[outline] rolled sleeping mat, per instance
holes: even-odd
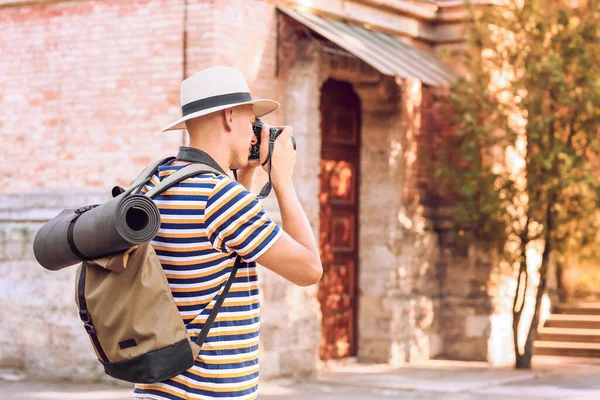
[[[143,195],[126,192],[98,206],[91,206],[78,209],[66,209],[43,226],[36,234],[33,245],[35,258],[44,268],[55,271],[80,262],[84,259],[91,259],[98,258],[123,251],[133,246],[147,242],[153,239],[160,227],[160,212],[152,199]],[[72,227],[72,244],[68,242],[70,222],[76,217],[75,223]]]

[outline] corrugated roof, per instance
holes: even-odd
[[[371,31],[339,21],[329,20],[313,15],[286,8],[278,8],[283,12],[322,36],[335,43],[350,53],[364,61],[385,75],[397,76],[407,78],[419,78],[423,83],[433,86],[448,86],[456,76],[436,58],[419,50],[413,46],[396,37],[383,33]]]

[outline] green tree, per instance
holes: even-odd
[[[471,11],[468,40],[458,60],[464,72],[450,89],[455,134],[446,151],[433,160],[436,178],[429,192],[453,200],[457,222],[472,232],[479,247],[496,251],[515,268],[518,282],[513,305],[513,337],[517,368],[530,368],[540,315],[541,298],[545,292],[550,260],[562,261],[566,254],[592,248],[598,243],[596,229],[598,225],[600,198],[598,155],[600,151],[600,43],[598,31],[600,11],[595,1],[579,4],[554,0],[507,0],[501,5]],[[540,281],[536,291],[533,319],[530,324],[523,352],[519,349],[517,332],[521,322],[528,280],[528,248],[535,242],[541,245]]]

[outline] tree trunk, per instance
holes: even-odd
[[[542,259],[542,263],[539,270],[540,276],[540,282],[536,294],[534,308],[534,313],[524,347],[523,355],[517,361],[516,368],[521,369],[530,369],[533,355],[533,346],[534,342],[537,338],[538,328],[540,317],[540,312],[543,294],[545,293],[547,281],[547,276],[550,248],[550,244],[545,244]]]
[[[544,240],[545,240],[541,263],[539,270],[540,278],[539,285],[536,292],[533,317],[529,328],[524,348],[523,354],[516,357],[516,369],[530,369],[533,355],[533,344],[537,337],[540,317],[540,313],[542,298],[546,290],[548,269],[552,247],[551,239],[553,230],[552,224],[553,220],[552,215],[554,203],[554,195],[546,209],[546,219],[544,229]],[[520,353],[517,348],[515,353]]]
[[[529,218],[527,221],[520,238],[520,258],[519,269],[517,277],[517,286],[515,292],[513,303],[513,317],[512,328],[514,353],[515,351],[516,368],[520,368],[522,361],[522,356],[519,349],[518,333],[523,309],[524,309],[528,284],[528,276],[526,250],[528,243],[528,234]]]
[[[563,278],[564,266],[562,261],[557,260],[556,265],[556,275],[557,291],[558,299],[560,303],[565,303],[566,301],[566,293],[564,285]]]

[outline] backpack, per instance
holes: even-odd
[[[177,308],[161,264],[152,246],[148,242],[111,256],[83,262],[77,270],[75,301],[79,309],[79,314],[96,354],[106,373],[114,378],[135,383],[155,383],[171,378],[191,368],[226,296],[230,289],[242,259],[237,255],[231,274],[196,340],[191,339]],[[196,163],[184,167],[164,179],[144,195],[154,198],[180,181],[204,172],[222,173],[208,165]],[[143,186],[157,170],[159,166],[173,159],[173,157],[158,161],[147,167],[133,183],[130,192]],[[79,212],[83,213],[91,208],[82,207]]]

